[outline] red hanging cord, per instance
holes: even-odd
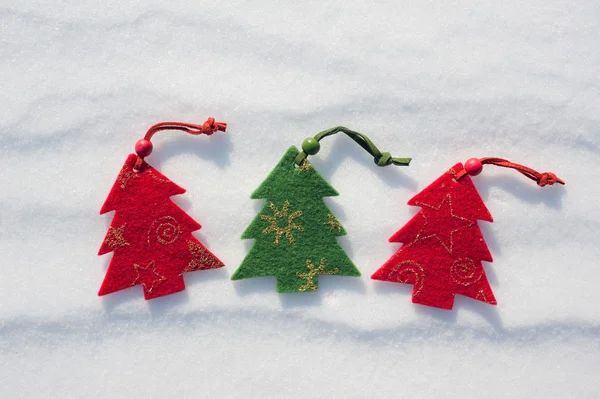
[[[481,165],[490,164],[502,167],[514,169],[530,179],[535,181],[541,187],[558,183],[564,185],[565,183],[562,179],[558,178],[554,173],[548,172],[540,173],[528,167],[508,161],[504,159],[495,157],[488,157],[479,159],[473,158],[467,161],[467,163],[478,163]],[[455,175],[456,181],[468,174],[476,175],[480,172],[481,168],[473,167],[474,172],[468,171],[466,168],[456,173]]]
[[[184,131],[190,134],[197,135],[202,134],[211,135],[217,131],[226,131],[227,124],[223,122],[216,122],[214,118],[210,117],[201,125],[182,122],[161,122],[154,125],[149,128],[144,138],[146,140],[150,141],[153,135],[159,131],[168,130],[177,130]]]
[[[167,130],[179,130],[194,135],[204,134],[211,135],[217,131],[226,131],[227,124],[223,122],[216,122],[214,118],[210,117],[202,125],[183,122],[160,122],[150,127],[143,138],[137,142],[135,147],[138,157],[134,166],[133,170],[138,172],[143,163],[144,157],[148,156],[152,151],[153,147],[150,140],[156,132]]]

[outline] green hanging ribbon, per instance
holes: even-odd
[[[407,166],[410,164],[411,158],[393,158],[389,152],[381,152],[373,142],[364,134],[349,129],[342,126],[338,126],[321,132],[315,135],[314,138],[307,138],[302,145],[302,150],[296,157],[294,161],[297,165],[301,165],[307,157],[309,155],[314,155],[319,152],[320,146],[319,141],[325,137],[333,135],[340,132],[344,133],[353,140],[374,157],[374,163],[381,167],[390,165]]]

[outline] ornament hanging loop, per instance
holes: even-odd
[[[480,158],[482,159],[472,158],[465,163],[465,168],[454,175],[455,179],[458,180],[468,174],[472,175],[476,175],[481,172],[483,165],[489,164],[516,170],[523,175],[536,182],[541,187],[558,183],[564,185],[564,181],[551,172],[538,172],[526,166],[514,163],[504,159],[495,157]]]
[[[184,131],[190,134],[195,135],[203,134],[210,135],[217,131],[226,131],[227,124],[223,122],[216,122],[214,118],[209,117],[202,125],[182,122],[161,122],[154,125],[149,128],[144,138],[146,140],[150,141],[153,135],[158,132],[164,130],[177,130]]]
[[[183,131],[190,134],[195,135],[205,134],[210,136],[217,131],[226,131],[227,124],[223,122],[216,122],[214,118],[210,117],[202,125],[183,122],[160,122],[150,127],[146,133],[143,139],[138,140],[135,146],[135,150],[138,157],[133,169],[137,173],[140,169],[146,156],[150,155],[153,149],[151,139],[156,132],[167,130],[176,130]]]
[[[381,152],[377,147],[367,136],[362,133],[354,131],[342,126],[338,126],[321,132],[317,134],[312,138],[305,139],[302,145],[302,150],[294,160],[297,165],[301,165],[306,159],[308,155],[315,155],[320,150],[320,140],[326,137],[340,132],[344,133],[369,153],[373,156],[375,164],[381,167],[390,165],[407,166],[411,163],[411,158],[393,158],[389,152]]]

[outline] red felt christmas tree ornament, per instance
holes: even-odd
[[[167,130],[179,130],[195,135],[203,134],[210,135],[217,131],[225,131],[227,125],[210,118],[202,125],[178,122],[162,122],[151,127],[143,138],[135,144],[135,154],[130,154],[122,168],[99,214],[115,211],[112,221],[98,254],[113,253],[105,278],[97,295],[101,296],[138,285],[142,286],[145,299],[150,299],[171,294],[185,289],[183,273],[187,272],[224,267],[223,263],[200,243],[191,233],[202,227],[188,215],[169,198],[174,195],[182,194],[186,191],[174,183],[143,160],[154,150],[150,139],[157,132]]]
[[[471,158],[464,164],[458,163],[410,200],[407,204],[421,207],[420,211],[405,225],[388,240],[392,242],[398,242],[404,245],[379,269],[372,275],[372,279],[413,285],[412,302],[444,309],[452,309],[455,295],[460,294],[493,305],[497,303],[488,281],[481,261],[492,262],[492,258],[476,220],[494,221],[482,200],[470,177],[480,174],[484,165],[495,165],[516,170],[525,176],[535,181],[541,187],[555,183],[564,184],[555,174],[548,172],[540,173],[530,168],[499,158]]]

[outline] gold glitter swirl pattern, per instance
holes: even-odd
[[[124,224],[118,228],[114,228],[110,225],[108,231],[107,236],[104,241],[104,245],[105,244],[112,250],[121,247],[127,246],[131,245],[124,239],[123,235],[126,225]]]
[[[478,268],[472,259],[465,257],[466,258],[457,259],[453,264],[450,270],[451,277],[454,282],[461,285],[465,286],[469,286],[474,284],[480,280],[483,276],[483,272],[482,268]]]
[[[171,216],[164,216],[155,220],[152,224],[148,232],[148,243],[150,246],[151,239],[154,234],[158,242],[164,245],[168,245],[173,243],[177,240],[181,233],[181,229],[176,219]]]
[[[421,293],[423,287],[425,275],[423,267],[418,263],[414,261],[410,260],[399,262],[399,263],[392,268],[388,276],[389,279],[394,275],[398,282],[409,284],[413,285],[416,291],[413,292],[413,296],[416,296]]]
[[[189,272],[208,268],[212,269],[221,267],[224,265],[208,252],[206,248],[192,241],[188,241],[188,245],[192,258],[188,265],[181,274],[184,272]]]
[[[263,234],[267,235],[273,232],[275,233],[274,243],[278,245],[281,237],[285,235],[291,245],[295,242],[292,232],[294,230],[303,231],[304,229],[301,225],[297,225],[294,221],[295,218],[302,216],[303,212],[299,210],[289,213],[289,201],[286,200],[281,210],[277,209],[273,202],[270,202],[270,208],[273,213],[272,215],[260,215],[260,219],[270,222],[271,224],[263,230]],[[284,227],[281,227],[277,222],[283,218],[285,224],[286,220],[288,224]]]
[[[338,232],[342,230],[342,226],[335,216],[332,214],[328,214],[328,221],[323,223],[330,226],[330,232],[337,228]]]
[[[317,291],[317,287],[313,279],[319,275],[333,275],[338,273],[340,269],[336,268],[330,271],[325,270],[326,259],[322,257],[318,268],[315,267],[309,259],[306,260],[306,264],[310,272],[305,273],[297,272],[296,275],[307,280],[307,282],[301,286],[298,290],[300,292],[304,292],[308,290],[315,292]]]

